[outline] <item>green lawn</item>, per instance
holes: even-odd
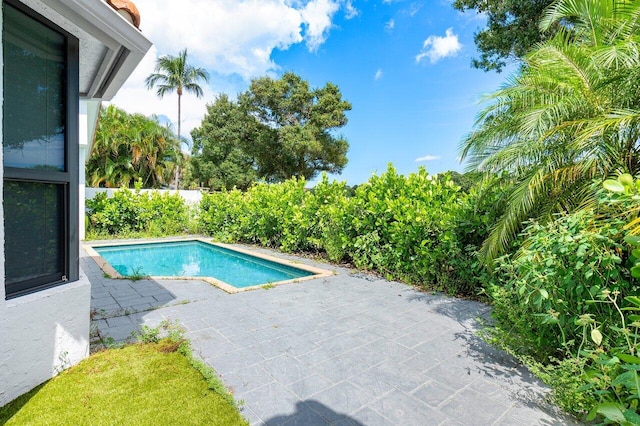
[[[199,424],[206,425],[247,425],[229,396],[211,390],[212,376],[207,381],[199,371],[194,368],[189,358],[176,351],[176,345],[166,340],[159,343],[136,344],[119,349],[111,349],[95,354],[28,393],[18,398],[0,409],[0,424],[15,425],[37,424],[66,425],[114,425],[118,424],[159,425]]]

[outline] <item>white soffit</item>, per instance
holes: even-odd
[[[84,98],[110,100],[125,82],[153,44],[124,17],[103,0],[20,0],[26,5],[75,36],[80,40],[80,96]]]

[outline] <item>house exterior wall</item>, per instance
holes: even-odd
[[[4,300],[4,285],[0,291],[2,293],[0,313],[0,375],[0,406],[4,405],[29,390],[52,377],[64,369],[79,362],[89,354],[90,313],[90,283],[82,273],[79,281],[49,289],[7,301]]]
[[[3,167],[0,167],[0,241],[0,304],[0,407],[89,355],[91,283],[80,269],[79,280],[29,294],[6,300],[5,277],[5,247],[3,185]],[[101,99],[110,100],[151,47],[151,42],[138,30],[102,0],[19,0],[24,5],[81,39],[80,70],[80,85],[87,88],[74,114],[78,114],[80,183],[69,189],[79,194],[78,201],[84,198],[84,164],[95,127]],[[84,229],[84,206],[72,202],[71,209],[81,211],[79,232]],[[0,111],[3,111],[4,78],[0,78]],[[0,43],[2,39],[2,13],[0,13]],[[0,116],[0,142],[4,139]],[[3,69],[2,49],[0,49],[0,70]],[[105,53],[104,57],[93,55],[103,49]],[[0,165],[4,164],[2,150],[0,149]]]
[[[82,271],[78,281],[7,301],[5,299],[4,272],[5,249],[3,243],[0,247],[0,273],[3,278],[3,283],[0,287],[0,407],[55,375],[65,368],[77,363],[89,354],[90,312],[90,283]],[[0,208],[0,239],[4,242],[4,227],[3,208]],[[0,194],[3,194],[3,168],[0,166]],[[0,43],[2,40],[2,13],[0,13]],[[2,51],[0,48],[0,70],[3,66]],[[3,93],[3,79],[0,77],[0,94]],[[0,138],[3,138],[2,127],[2,119],[0,119]],[[0,95],[0,112],[3,108],[3,97]],[[0,164],[2,164],[2,149],[0,149]]]

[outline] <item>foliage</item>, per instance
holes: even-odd
[[[586,384],[582,389],[594,392],[600,401],[590,411],[587,420],[594,420],[598,415],[608,422],[631,426],[640,424],[640,298],[636,296],[628,296],[624,298],[627,303],[626,307],[621,308],[618,303],[619,291],[605,291],[599,299],[590,302],[613,307],[619,316],[616,324],[606,327],[589,316],[582,317],[579,323],[583,328],[583,344],[587,347],[579,354],[586,357],[587,365],[583,372]]]
[[[597,403],[597,397],[592,389],[585,389],[585,380],[584,371],[587,359],[578,357],[570,357],[561,359],[551,358],[543,363],[535,360],[530,357],[517,353],[515,356],[522,360],[529,370],[550,387],[551,396],[554,402],[560,407],[566,411],[578,417],[584,417]],[[496,337],[492,342],[498,346],[505,344],[500,341],[500,337]]]
[[[187,49],[183,49],[177,56],[167,55],[158,58],[156,62],[155,72],[148,76],[145,80],[147,89],[157,88],[156,94],[161,99],[167,94],[175,92],[178,96],[178,126],[177,130],[178,140],[181,141],[181,98],[184,92],[195,94],[200,99],[203,95],[203,91],[200,85],[200,81],[208,82],[208,74],[205,69],[192,66],[188,62],[187,58],[188,56]],[[175,187],[179,189],[179,164],[176,164],[175,177]]]
[[[158,236],[172,235],[184,233],[189,231],[190,209],[179,194],[161,193],[156,191],[146,192],[141,192],[139,187],[134,190],[122,189],[115,191],[110,198],[106,192],[96,194],[94,198],[86,202],[89,220],[88,234],[93,237],[115,236],[128,237],[135,235]]]
[[[526,362],[532,370],[550,385],[555,399],[563,408],[587,419],[627,425],[639,424],[640,382],[638,376],[640,369],[640,300],[637,296],[640,289],[637,279],[640,275],[640,238],[634,235],[623,237],[629,228],[636,229],[640,185],[630,174],[621,174],[615,179],[608,179],[602,184],[606,191],[599,191],[599,204],[597,210],[589,209],[557,217],[555,221],[544,225],[532,221],[523,234],[520,248],[516,253],[499,259],[498,272],[488,290],[492,298],[497,325],[493,333],[494,341],[499,342]]]
[[[540,21],[546,8],[553,3],[553,0],[460,0],[456,0],[452,3],[454,8],[462,12],[474,10],[487,16],[486,28],[475,34],[475,44],[480,53],[480,57],[472,60],[472,66],[487,71],[495,70],[500,72],[508,62],[514,61],[522,58],[537,44],[546,40],[554,34],[553,30],[541,30],[539,26]]]
[[[587,360],[587,366],[584,370],[584,376],[587,383],[582,389],[596,393],[599,401],[590,411],[588,419],[603,418],[608,422],[629,425],[640,424],[640,302],[637,286],[632,294],[626,297],[618,291],[606,291],[597,299],[588,302],[595,304],[604,305],[614,309],[618,315],[618,322],[613,326],[607,327],[596,318],[588,317],[582,319],[584,348],[580,354]],[[604,193],[601,201],[612,207],[608,213],[629,221],[626,228],[631,230],[632,234],[626,236],[624,240],[631,248],[629,267],[632,277],[636,279],[640,278],[640,239],[637,235],[639,221],[638,216],[640,196],[640,180],[635,180],[630,174],[619,174],[617,179],[608,179],[603,182]],[[626,305],[622,307],[621,297]]]
[[[224,95],[208,106],[208,112],[201,126],[191,133],[195,143],[192,152],[193,164],[192,179],[217,189],[223,188],[230,189],[235,182],[239,183],[238,187],[247,187],[249,181],[259,179],[269,182],[279,182],[294,177],[308,179],[315,177],[321,170],[339,174],[347,162],[348,143],[343,137],[334,135],[335,131],[348,123],[345,112],[351,109],[350,103],[343,100],[338,87],[330,83],[320,88],[310,89],[309,84],[296,74],[287,72],[278,81],[268,77],[254,79],[246,92],[240,94],[237,101],[231,101]],[[227,172],[231,172],[231,177],[224,177]]]
[[[239,96],[239,101],[247,110],[262,125],[267,142],[261,146],[252,146],[251,152],[258,160],[260,175],[269,181],[279,181],[293,177],[309,179],[316,176],[319,171],[340,172],[347,162],[346,155],[348,144],[344,138],[332,135],[333,130],[341,128],[347,124],[345,112],[351,110],[351,104],[343,99],[338,87],[330,82],[321,88],[310,89],[309,84],[296,74],[287,71],[278,81],[266,76],[252,81],[249,90]]]
[[[609,207],[608,213],[612,216],[620,218],[629,222],[625,227],[631,235],[627,236],[625,240],[630,244],[636,244],[640,239],[637,235],[640,234],[640,180],[635,180],[629,173],[624,173],[619,175],[616,179],[608,179],[603,182],[603,188],[607,191],[602,193],[600,203],[606,203]],[[636,278],[640,278],[640,270],[631,268],[632,275]],[[640,256],[633,257],[640,259]]]
[[[225,189],[230,190],[235,187],[245,191],[258,177],[254,159],[243,147],[249,146],[260,137],[257,124],[237,103],[230,101],[226,94],[217,97],[213,103],[207,105],[207,112],[200,127],[192,131],[192,155],[185,181],[197,182],[197,186],[204,186],[216,190]]]
[[[376,271],[388,277],[455,294],[476,294],[481,288],[484,271],[476,256],[478,245],[488,233],[492,216],[488,212],[496,203],[498,191],[480,201],[479,190],[469,194],[462,193],[448,175],[431,176],[423,169],[407,176],[400,175],[390,166],[384,174],[372,177],[366,184],[359,185],[351,197],[345,183],[331,182],[325,176],[311,191],[305,190],[306,180],[294,178],[278,184],[258,183],[244,193],[237,190],[227,191],[206,195],[202,200],[201,228],[210,235],[222,241],[255,243],[290,251],[324,252],[332,261],[351,261],[359,268]]]
[[[543,25],[547,28],[565,20],[572,20],[571,30],[562,29],[551,39],[540,45],[526,56],[524,67],[508,80],[504,87],[487,98],[488,106],[480,113],[475,130],[461,143],[462,158],[469,160],[469,168],[496,173],[509,172],[516,182],[509,192],[509,202],[506,210],[483,247],[483,255],[488,261],[503,253],[519,231],[523,222],[529,218],[552,219],[553,213],[573,211],[595,201],[592,185],[593,179],[600,179],[618,168],[633,174],[640,171],[636,144],[640,136],[640,98],[635,90],[624,90],[636,86],[640,56],[635,54],[640,48],[638,38],[640,3],[619,0],[603,2],[588,0],[563,0],[554,4],[543,18]]]
[[[356,192],[353,225],[355,237],[352,241],[351,252],[355,265],[361,268],[377,270],[392,278],[397,278],[416,283],[427,283],[443,289],[453,284],[449,275],[451,265],[443,261],[452,256],[460,249],[454,233],[451,220],[456,214],[458,189],[447,176],[437,177],[429,176],[424,169],[407,177],[399,175],[391,167],[381,177],[373,176],[367,184],[360,186]]]
[[[476,171],[469,171],[461,174],[461,173],[454,171],[449,171],[448,173],[452,180],[456,185],[460,187],[461,191],[465,192],[469,192],[472,188],[480,184],[484,177],[483,173]]]
[[[169,128],[161,125],[156,117],[148,118],[140,114],[129,114],[113,105],[101,109],[94,142],[86,168],[87,183],[93,187],[131,187],[140,180],[144,188],[159,188],[167,183],[177,160],[182,155],[179,149],[177,140]]]
[[[587,301],[600,297],[604,291],[619,291],[623,294],[630,294],[638,288],[629,282],[629,278],[621,268],[622,222],[612,220],[597,227],[594,211],[586,210],[574,214],[558,216],[555,221],[543,225],[537,222],[531,222],[522,234],[522,245],[516,253],[499,258],[494,281],[488,290],[494,304],[494,315],[498,322],[511,330],[509,338],[519,347],[518,353],[532,356],[541,361],[554,357],[577,354],[582,335],[582,328],[575,323],[584,315],[590,315],[606,326],[612,325],[617,319],[616,311],[606,306],[592,304]]]
[[[203,374],[198,368],[194,368],[195,359],[182,349],[189,345],[175,346],[171,340],[164,339],[157,343],[133,345],[99,352],[28,393],[16,399],[0,409],[0,423],[9,425],[18,424],[182,424],[243,425],[248,424],[241,416],[233,399],[226,390],[218,385],[212,386],[211,375],[221,382],[210,369]]]

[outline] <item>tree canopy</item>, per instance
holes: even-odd
[[[639,144],[640,136],[640,99],[637,86],[640,63],[639,19],[640,3],[617,0],[604,2],[593,0],[560,0],[545,12],[541,28],[548,28],[566,19],[573,22],[570,29],[560,29],[553,38],[541,44],[525,57],[525,66],[512,76],[502,88],[488,97],[474,130],[461,144],[462,158],[469,160],[470,168],[497,173],[508,171],[516,182],[508,195],[508,207],[484,245],[484,254],[490,259],[501,253],[518,232],[524,220],[534,217],[550,217],[555,212],[570,211],[593,201],[592,182],[620,169],[635,174],[640,172]]]
[[[160,124],[156,117],[148,118],[140,114],[129,114],[113,105],[101,109],[93,145],[86,169],[86,178],[88,186],[97,187],[131,187],[140,179],[144,188],[159,188],[169,181],[177,160],[182,154],[179,148],[178,140],[169,127]]]
[[[244,148],[252,143],[255,138],[259,137],[256,124],[246,112],[236,103],[223,94],[217,97],[213,103],[207,105],[207,113],[200,127],[192,131],[192,156],[185,175],[185,181],[190,181],[216,189],[231,189],[235,187],[242,190],[246,189],[258,178],[254,158],[247,153]]]
[[[225,95],[219,97],[207,107],[207,114],[200,127],[192,131],[193,140],[191,180],[216,189],[233,187],[246,188],[253,180],[260,179],[270,182],[277,182],[293,177],[314,178],[321,170],[339,174],[347,162],[348,143],[344,137],[334,135],[334,131],[348,124],[345,112],[351,109],[351,104],[343,99],[337,86],[329,83],[320,88],[311,89],[308,83],[296,74],[288,72],[279,79],[265,77],[254,79],[247,91],[239,94],[237,101],[232,101]]]
[[[486,71],[495,70],[500,72],[508,62],[522,59],[536,44],[544,41],[553,36],[559,27],[559,23],[544,30],[540,29],[539,24],[546,8],[552,4],[554,0],[454,0],[453,7],[461,11],[474,10],[487,16],[486,28],[475,34],[475,43],[480,53],[480,57],[472,59],[472,66]]]

